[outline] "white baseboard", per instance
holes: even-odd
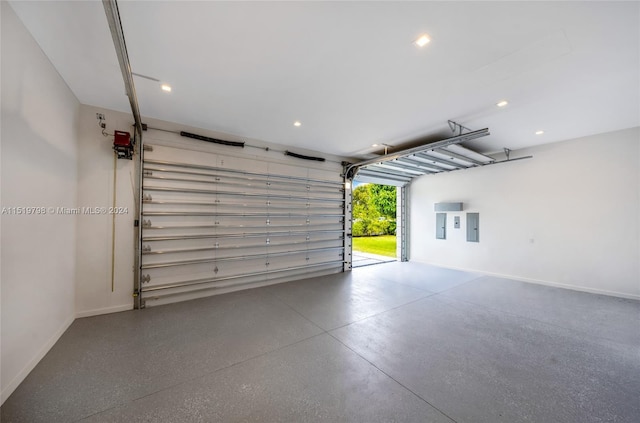
[[[439,267],[475,273],[483,275],[515,280],[530,283],[554,287],[589,293],[616,297],[635,300],[640,300],[640,295],[626,293],[601,289],[580,286],[544,280],[530,278],[512,275],[465,268],[440,264],[439,263],[416,261],[422,263]]]
[[[24,380],[60,338],[73,322],[75,320],[74,316],[70,316],[51,337],[35,355],[14,378],[1,392],[0,395],[1,400],[0,404],[3,404],[6,400]]]
[[[88,310],[80,312],[76,312],[75,317],[77,318],[81,318],[94,316],[113,313],[131,310],[133,309],[133,304],[127,304],[125,305],[121,305],[102,308],[98,309]]]

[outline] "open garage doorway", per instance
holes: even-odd
[[[401,189],[395,186],[364,182],[357,179],[353,180],[352,196],[352,267],[359,267],[399,260],[400,256],[398,229],[402,214],[399,205],[401,201],[399,197]]]

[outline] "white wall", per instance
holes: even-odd
[[[134,187],[136,182],[134,160],[120,160],[115,163],[117,169],[116,182],[116,206],[127,208],[128,213],[115,215],[116,240],[115,271],[112,291],[112,236],[113,214],[82,214],[78,216],[77,253],[76,277],[77,281],[76,300],[76,316],[81,317],[133,309],[132,287],[133,289],[134,246],[135,194]],[[113,137],[103,137],[95,113],[102,113],[106,116],[107,132],[113,135],[114,129],[133,133],[131,115],[119,112],[83,105],[80,108],[79,129],[78,176],[78,203],[79,207],[98,208],[106,208],[113,207],[114,164]]]
[[[411,186],[411,260],[433,264],[500,275],[540,283],[625,297],[640,298],[639,235],[640,207],[640,127],[511,152],[511,158],[533,155],[532,159],[419,178]],[[436,240],[434,203],[459,201],[464,203],[464,212],[449,212],[447,218],[447,240]],[[466,212],[480,212],[480,243],[466,242]],[[453,229],[453,216],[461,216],[461,229]]]
[[[1,80],[1,207],[75,207],[77,187],[77,116],[79,103],[8,4],[1,2],[1,47],[2,57]],[[73,321],[74,316],[76,217],[72,215],[55,215],[49,211],[46,215],[17,215],[3,214],[1,222],[1,373],[2,403],[35,366]]]

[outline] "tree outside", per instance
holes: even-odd
[[[352,232],[353,236],[395,235],[396,227],[396,187],[392,186],[372,184],[365,184],[357,186],[352,193],[353,205],[353,225]]]

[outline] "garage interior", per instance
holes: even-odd
[[[1,356],[2,422],[204,421],[637,422],[640,411],[640,2],[118,2],[1,2]],[[398,261],[352,269],[351,193],[353,180],[398,186]]]

